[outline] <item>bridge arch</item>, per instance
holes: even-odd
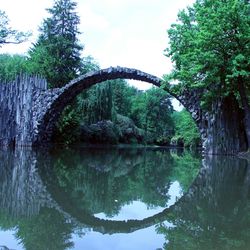
[[[139,70],[121,67],[111,68],[89,73],[73,80],[63,88],[47,89],[45,80],[35,76],[32,77],[25,75],[18,76],[14,81],[7,84],[0,82],[0,146],[19,145],[31,146],[50,142],[53,130],[58,119],[65,106],[71,102],[81,91],[101,82],[114,79],[132,79],[147,82],[159,87],[161,84],[161,79],[152,75],[143,72]],[[201,137],[203,152],[206,154],[236,154],[247,149],[248,145],[244,124],[244,113],[233,94],[229,96],[216,98],[210,104],[210,108],[202,107],[203,99],[208,90],[201,88],[176,88],[171,85],[165,85],[164,90],[174,97],[189,111],[199,130]]]
[[[100,218],[86,209],[79,208],[75,202],[65,190],[60,185],[55,175],[55,172],[50,162],[49,161],[45,164],[38,167],[38,175],[41,179],[41,183],[44,188],[48,194],[50,202],[50,206],[54,208],[62,214],[71,221],[74,221],[82,225],[90,228],[94,231],[104,234],[127,233],[131,233],[141,229],[147,228],[156,224],[161,223],[172,218],[174,213],[180,211],[182,206],[185,206],[186,203],[192,204],[195,197],[199,191],[199,184],[201,180],[206,175],[203,173],[208,171],[208,168],[201,168],[195,179],[194,179],[189,188],[175,203],[167,207],[161,211],[153,215],[146,217],[142,219],[130,219],[122,220],[104,219]],[[49,155],[45,157],[49,160]],[[201,186],[203,188],[205,187]]]
[[[50,141],[55,125],[60,115],[64,108],[74,100],[74,98],[84,90],[89,88],[94,85],[108,80],[120,79],[124,79],[137,80],[153,84],[155,86],[160,87],[161,85],[162,79],[152,75],[136,69],[127,68],[117,66],[119,67],[112,67],[105,69],[93,72],[88,73],[77,78],[73,80],[62,88],[49,90],[45,94],[44,99],[44,108],[42,114],[39,114],[34,130],[36,133],[34,136],[34,144],[46,143]],[[167,92],[171,95],[183,103],[178,97],[168,91]],[[41,104],[41,99],[37,101]]]

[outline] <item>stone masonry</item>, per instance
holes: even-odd
[[[94,85],[107,80],[118,79],[129,79],[138,80],[150,83],[158,87],[161,86],[162,79],[135,69],[120,67],[119,66],[88,73],[73,80],[62,88],[51,89],[47,89],[46,81],[37,77],[22,76],[10,83],[0,83],[0,145],[5,146],[11,145],[20,146],[40,145],[45,143],[49,143],[56,123],[63,109],[74,100],[74,98],[84,90]],[[220,100],[216,100],[211,111],[203,111],[200,105],[203,92],[195,90],[185,90],[178,97],[170,87],[165,87],[165,90],[174,97],[190,112],[200,131],[204,153],[213,154],[233,154],[242,150],[246,147],[245,139],[240,126],[241,120],[240,111],[235,108],[228,109],[229,105],[233,105],[234,99]]]

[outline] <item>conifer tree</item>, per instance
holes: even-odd
[[[77,76],[77,75],[81,69],[81,61],[80,54],[83,47],[79,42],[78,37],[79,33],[78,26],[80,22],[79,17],[75,11],[77,4],[72,0],[55,0],[53,7],[47,10],[51,16],[44,20],[42,25],[40,28],[40,34],[38,40],[34,46],[30,51],[31,62],[33,70],[37,73],[39,73],[46,78],[51,88],[52,87],[61,87]]]

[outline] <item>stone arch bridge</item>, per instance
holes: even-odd
[[[110,67],[110,68],[88,73],[73,80],[62,88],[48,89],[46,81],[37,77],[20,76],[13,83],[0,83],[0,145],[4,146],[11,145],[38,145],[49,142],[57,120],[63,110],[81,91],[101,82],[114,79],[132,79],[147,82],[159,87],[161,86],[162,79],[139,70],[122,67]],[[174,97],[190,112],[200,131],[204,153],[215,154],[233,154],[245,148],[244,137],[239,126],[238,111],[232,109],[228,109],[228,105],[233,100],[219,100],[214,103],[212,111],[208,112],[204,112],[201,107],[201,100],[203,93],[199,90],[184,90],[177,96],[171,87],[165,87],[165,90]]]

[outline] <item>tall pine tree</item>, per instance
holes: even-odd
[[[40,34],[37,42],[29,52],[33,71],[40,74],[46,78],[51,88],[52,87],[61,87],[77,76],[81,69],[81,61],[80,54],[83,48],[78,39],[79,32],[78,27],[80,21],[79,17],[75,11],[77,4],[72,0],[55,0],[53,7],[47,10],[51,16],[44,20],[42,25],[40,28]]]

